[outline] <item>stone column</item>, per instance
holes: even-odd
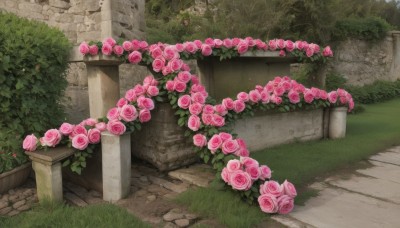
[[[87,66],[88,80],[89,104],[90,108],[90,117],[94,118],[98,118],[106,116],[107,112],[110,108],[115,107],[116,103],[120,97],[119,78],[119,66],[122,62],[115,58],[107,56],[99,55],[101,56],[89,57],[85,57],[84,60]]]
[[[108,132],[103,132],[101,137],[102,149],[102,159],[103,181],[103,200],[111,202],[115,202],[125,197],[129,194],[130,189],[131,169],[131,134],[127,133],[123,135],[119,136],[114,135]]]

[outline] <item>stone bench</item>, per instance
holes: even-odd
[[[46,199],[54,201],[63,201],[62,173],[61,168],[61,160],[62,160],[74,154],[74,149],[65,147],[60,147],[56,148],[51,148],[46,151],[44,150],[40,150],[32,152],[26,152],[26,153],[32,161],[32,166],[35,172],[37,192],[38,198],[41,202]]]

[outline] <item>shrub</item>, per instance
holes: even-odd
[[[0,117],[0,173],[4,172],[27,161],[22,152],[21,143],[25,132],[32,132],[41,133],[50,127],[58,125],[65,116],[60,102],[63,96],[67,83],[65,75],[70,44],[62,32],[43,23],[23,19],[8,13],[0,13]]]
[[[338,88],[344,88],[347,81],[347,79],[343,77],[344,76],[336,72],[328,72],[326,76],[326,82],[325,86],[327,91],[330,91],[335,90]]]
[[[380,102],[394,98],[400,96],[400,79],[394,82],[386,81],[382,81],[378,80],[371,84],[362,86],[349,86],[346,88],[352,95],[356,103],[368,104]]]
[[[369,17],[365,18],[348,18],[341,20],[337,21],[334,29],[333,34],[334,39],[341,40],[348,38],[354,38],[372,41],[382,40],[386,35],[390,28],[390,25],[384,20],[380,18],[374,17]]]

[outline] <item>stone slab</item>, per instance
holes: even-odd
[[[384,227],[391,228],[398,227],[400,223],[400,205],[383,201],[373,198],[339,189],[327,188],[320,192],[319,196],[311,199],[306,202],[305,206],[297,206],[290,215],[296,219],[316,227],[333,228],[341,227],[342,228],[367,227]]]
[[[67,192],[69,193],[66,193],[64,197],[66,197],[64,198],[73,204],[80,207],[84,207],[88,205],[86,202],[79,197],[74,194]]]
[[[55,147],[57,148],[52,148],[45,150],[40,150],[32,152],[26,152],[26,153],[30,158],[32,160],[40,162],[48,163],[52,164],[57,162],[72,155],[73,154],[75,150],[74,148],[62,147]]]
[[[183,183],[179,184],[175,184],[173,183],[160,178],[152,176],[149,176],[150,181],[155,184],[158,185],[159,185],[174,192],[179,193],[185,192],[188,188],[189,187],[188,184]]]
[[[400,184],[382,179],[378,179],[373,177],[364,177],[352,175],[350,179],[344,180],[338,179],[329,181],[329,184],[355,192],[383,199],[395,203],[400,204]]]
[[[394,182],[400,184],[400,167],[395,165],[390,164],[376,161],[370,160],[370,163],[374,165],[374,167],[366,169],[361,169],[356,171],[361,174],[366,175],[380,179],[381,179]]]
[[[370,157],[370,160],[372,160],[389,163],[395,165],[399,165],[400,167],[400,153],[394,152],[383,152],[385,153],[380,153],[376,155]]]
[[[193,165],[189,167],[172,171],[171,171],[167,174],[171,177],[197,186],[203,187],[207,187],[212,180],[214,179],[215,175],[215,174],[210,166],[204,165]]]

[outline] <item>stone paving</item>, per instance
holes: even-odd
[[[321,182],[311,185],[311,188],[317,189],[320,193],[317,197],[309,199],[304,206],[297,206],[291,214],[286,216],[272,216],[273,219],[289,227],[339,227],[343,228],[348,227],[400,227],[400,146],[389,149],[385,151],[370,157],[369,161],[371,165],[367,168],[358,169],[354,172],[347,175],[338,175],[328,178]]]
[[[36,192],[35,183],[33,179],[29,179],[26,183],[19,187],[14,189],[9,190],[7,193],[0,194],[0,216],[13,216],[21,213],[21,212],[29,210],[32,206],[34,204],[38,202]]]

